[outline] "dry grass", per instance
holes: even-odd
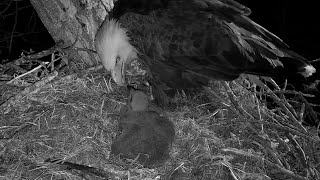
[[[109,92],[106,83],[109,76],[103,78],[104,70],[99,70],[82,77],[70,76],[59,78],[54,74],[43,83],[37,84],[23,91],[15,86],[2,86],[1,91],[2,99],[0,109],[0,179],[116,179],[145,180],[168,179],[176,180],[181,179],[192,179],[239,180],[258,179],[262,180],[277,179],[319,179],[319,139],[315,130],[311,127],[307,130],[298,123],[300,117],[307,104],[295,108],[289,107],[281,95],[276,95],[271,92],[266,92],[274,95],[282,106],[276,110],[271,110],[259,101],[256,92],[247,90],[243,85],[252,86],[250,82],[242,78],[231,83],[215,82],[202,91],[187,97],[178,94],[173,100],[176,105],[174,109],[163,111],[154,105],[149,107],[168,117],[175,124],[176,138],[171,151],[170,158],[162,167],[154,169],[143,168],[134,162],[128,165],[117,158],[110,155],[110,148],[112,141],[117,135],[117,122],[120,110],[125,104],[127,95],[125,88],[120,88],[112,84],[113,92]],[[84,165],[82,170],[71,169],[68,165],[46,162],[49,158]],[[87,166],[95,168],[89,171]]]

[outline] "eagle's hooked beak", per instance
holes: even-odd
[[[118,63],[117,63],[115,67],[111,70],[111,74],[114,81],[118,86],[124,86],[126,84],[125,75],[125,62],[120,62]]]

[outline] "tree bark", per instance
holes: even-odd
[[[66,47],[70,46],[77,40],[74,46],[68,53],[70,58],[74,58],[72,59],[76,62],[83,63],[90,66],[94,65],[100,62],[97,55],[89,51],[80,51],[75,49],[82,48],[94,50],[94,38],[97,31],[100,25],[107,15],[107,11],[110,11],[113,7],[113,0],[30,0],[38,15],[41,20],[56,43],[57,42],[63,40]]]

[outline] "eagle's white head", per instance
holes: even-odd
[[[121,86],[125,84],[125,65],[130,62],[137,57],[137,52],[135,48],[130,44],[129,40],[130,40],[125,29],[120,26],[120,23],[113,19],[106,18],[102,25],[98,31],[95,38],[95,48],[99,56],[102,63],[107,70],[110,71],[115,83]]]

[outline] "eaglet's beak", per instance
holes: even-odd
[[[115,65],[114,69],[111,70],[111,74],[113,79],[116,84],[120,86],[124,86],[126,84],[125,77],[125,62],[120,62]]]

